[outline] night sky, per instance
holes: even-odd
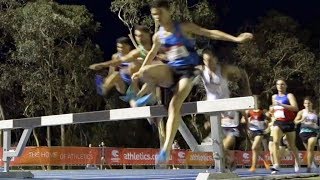
[[[233,34],[237,32],[240,26],[241,26],[245,23],[249,23],[253,25],[258,22],[257,18],[263,16],[270,10],[276,10],[297,20],[302,25],[307,27],[312,23],[316,22],[316,19],[320,24],[320,0],[243,0],[212,0],[216,6],[217,14],[219,17],[219,21],[214,25],[220,30]],[[56,0],[57,2],[65,4],[74,4],[85,5],[94,16],[95,20],[101,23],[101,28],[95,37],[95,41],[101,48],[104,52],[104,58],[109,60],[111,55],[115,52],[115,41],[118,37],[127,35],[128,31],[127,29],[118,18],[117,15],[112,13],[109,9],[112,0]]]

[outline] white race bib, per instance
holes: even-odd
[[[239,113],[235,111],[226,111],[228,112],[223,112],[221,115],[221,126],[224,127],[237,127],[239,124]]]
[[[284,109],[282,106],[274,106],[274,116],[276,119],[281,118],[285,118]]]
[[[169,61],[173,61],[177,59],[189,56],[189,52],[188,51],[185,47],[186,46],[181,45],[183,46],[174,46],[170,47],[170,49],[166,52],[167,58]]]
[[[249,129],[252,130],[264,130],[265,128],[265,122],[263,121],[255,120],[251,120],[250,123]]]

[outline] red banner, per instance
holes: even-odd
[[[27,147],[21,156],[12,159],[10,165],[13,166],[28,166],[51,165],[78,165],[97,164],[120,165],[153,165],[155,162],[156,156],[160,149],[136,148],[129,148],[95,147],[91,148],[87,147]],[[214,164],[212,153],[206,152],[194,152],[187,150],[173,150],[168,164],[182,165],[205,166],[210,166]],[[230,155],[236,161],[237,165],[251,165],[252,157],[251,151],[231,151]],[[288,152],[282,155],[281,164],[286,165],[294,165],[294,159],[292,153]],[[263,159],[270,163],[270,156],[269,152],[264,152],[258,159],[258,164],[263,165]],[[303,165],[307,164],[306,155],[307,155],[305,151],[299,151],[299,157]],[[315,162],[320,163],[320,152],[315,151]],[[1,159],[0,166],[4,165]],[[2,149],[0,152],[0,156],[2,156]]]
[[[13,158],[12,159],[10,164],[13,166],[36,165],[75,165],[94,164],[100,160],[100,148],[74,147],[64,147],[66,148],[58,147],[50,147],[52,148],[44,147],[27,147],[23,153],[22,156]],[[2,150],[0,154],[2,157]],[[1,160],[1,166],[3,163]]]
[[[155,162],[155,158],[158,151],[157,149],[123,149],[122,154],[122,162],[123,164],[132,165],[145,165],[154,164]]]

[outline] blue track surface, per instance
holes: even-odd
[[[198,173],[206,172],[206,169],[188,169],[170,170],[164,169],[166,170],[142,169],[136,170],[132,169],[128,169],[124,170],[122,169],[120,170],[60,170],[54,171],[56,170],[50,171],[32,171],[36,179],[51,179],[49,180],[58,179],[110,179],[116,179],[139,180],[144,180],[148,179],[157,180],[162,180],[166,179],[175,180],[193,180],[197,177]],[[270,171],[263,169],[257,169],[256,173],[252,173],[248,172],[248,169],[237,169],[235,172],[241,177],[259,176],[263,176],[270,175]],[[280,174],[293,174],[294,172],[293,168],[288,168],[282,169]],[[302,168],[301,171],[305,173],[305,168]],[[209,170],[209,172],[214,172],[213,170]]]

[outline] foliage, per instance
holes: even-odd
[[[314,77],[313,75],[307,76],[312,72],[316,72],[313,68],[315,64],[315,56],[299,39],[299,25],[292,18],[273,11],[267,14],[267,16],[260,19],[260,23],[253,29],[255,37],[253,41],[249,43],[243,44],[237,47],[234,52],[239,58],[238,64],[246,69],[249,75],[252,87],[255,94],[261,94],[266,97],[270,97],[273,92],[275,81],[279,78],[283,78],[289,82],[298,80],[304,85],[315,81]]]
[[[102,54],[99,48],[91,42],[91,37],[98,29],[100,25],[93,21],[92,15],[88,12],[84,6],[68,6],[60,5],[51,1],[43,0],[39,0],[26,3],[9,10],[1,12],[3,32],[7,35],[3,41],[2,47],[9,45],[10,49],[6,51],[5,55],[1,62],[1,87],[2,92],[7,92],[5,96],[12,95],[20,95],[19,99],[15,99],[15,104],[7,104],[6,107],[23,107],[23,115],[27,117],[88,111],[95,108],[96,104],[92,80],[92,76],[87,67],[96,59],[102,59]]]

